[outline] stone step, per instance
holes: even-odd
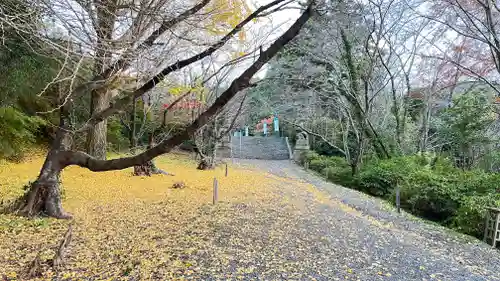
[[[228,151],[226,151],[232,147],[232,154],[234,158],[251,159],[283,160],[289,159],[289,153],[285,138],[273,137],[249,137],[231,137],[230,148],[222,148],[220,152],[218,153],[220,157],[227,157]]]

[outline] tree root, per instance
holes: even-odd
[[[39,250],[35,258],[30,264],[27,269],[26,274],[26,278],[30,279],[40,277],[42,276],[42,265],[40,257],[41,250],[40,252]]]
[[[65,263],[65,259],[66,251],[71,241],[72,235],[72,224],[70,224],[62,240],[61,241],[52,261],[52,265],[55,269],[59,267]]]
[[[51,267],[57,271],[61,266],[65,264],[66,260],[65,260],[69,243],[71,242],[73,227],[72,229],[72,224],[70,224],[61,241],[58,247],[55,252],[53,259],[43,260],[41,258],[42,248],[38,251],[36,256],[33,261],[29,264],[23,274],[23,278],[27,279],[31,279],[35,278],[42,277],[44,271]]]
[[[150,176],[154,174],[160,174],[174,176],[174,175],[175,174],[169,173],[158,168],[156,166],[153,161],[150,160],[144,164],[139,166],[134,166],[134,173],[132,173],[136,176]]]
[[[198,170],[210,170],[215,168],[215,167],[214,163],[206,158],[203,158],[199,163],[197,167]]]
[[[43,215],[60,219],[71,219],[72,215],[66,212],[62,209],[60,195],[59,182],[41,181],[36,181],[25,186],[26,193],[10,204],[2,208],[1,213],[13,213],[22,216],[31,217]]]

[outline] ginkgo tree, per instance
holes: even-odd
[[[92,34],[83,29],[78,30],[78,24],[73,24],[75,28],[69,32],[80,36],[81,52],[70,47],[75,45],[54,44],[54,48],[62,53],[77,53],[82,57],[95,55],[96,63],[94,77],[68,88],[66,94],[61,98],[59,108],[60,116],[56,136],[47,155],[38,177],[30,186],[25,195],[13,205],[21,214],[34,215],[41,213],[57,218],[68,218],[72,217],[62,209],[59,183],[62,170],[69,166],[75,165],[83,167],[95,172],[123,169],[145,163],[157,156],[168,152],[191,136],[201,127],[209,122],[238,92],[250,86],[250,79],[274,56],[297,35],[313,13],[315,1],[310,1],[303,7],[303,11],[290,27],[268,46],[256,54],[253,62],[229,83],[227,88],[190,124],[174,135],[160,142],[152,148],[133,156],[109,160],[104,160],[81,151],[68,150],[67,141],[72,135],[90,132],[91,139],[96,131],[95,126],[121,110],[135,98],[141,97],[153,89],[170,74],[209,58],[214,55],[255,19],[266,15],[291,2],[284,0],[275,0],[259,7],[222,36],[204,38],[205,42],[192,43],[194,39],[188,37],[190,28],[200,22],[206,22],[208,0],[203,0],[197,4],[183,3],[190,6],[172,10],[168,16],[160,17],[151,16],[152,12],[169,10],[162,7],[177,4],[170,1],[153,1],[157,4],[154,10],[143,1],[134,2],[102,1],[94,2],[76,1],[80,8],[66,6],[65,1],[55,3],[48,1],[41,1],[50,12],[65,17],[61,9],[65,8],[69,11],[78,11],[82,17],[96,27],[97,32]],[[94,98],[92,115],[82,127],[71,130],[69,112],[76,98],[92,92]],[[108,92],[123,73],[129,72],[133,64],[134,70],[139,73],[136,87],[110,99]],[[0,14],[2,23],[8,23],[22,33],[32,36],[46,36],[40,32],[35,34]],[[56,77],[53,82],[70,80],[79,74],[76,69],[72,77]],[[121,24],[120,38],[115,38],[115,28]],[[132,15],[129,19],[122,22],[118,20],[127,15]],[[172,35],[178,40],[169,41],[164,38]],[[109,50],[110,45],[120,51],[114,53]],[[86,51],[86,47],[96,47],[94,51]],[[154,60],[158,58],[170,58],[170,61]],[[74,38],[64,38],[67,42]],[[83,27],[88,22],[81,22]]]
[[[167,64],[173,63],[179,56],[196,53],[213,39],[228,32],[252,12],[244,0],[227,1],[217,0],[194,0],[184,1],[146,0],[133,1],[101,0],[97,1],[79,0],[70,1],[62,0],[42,0],[32,4],[34,10],[43,11],[46,20],[41,31],[33,30],[32,26],[23,25],[6,15],[2,21],[4,25],[11,26],[28,36],[35,36],[53,47],[52,53],[58,53],[62,57],[68,57],[68,53],[74,53],[73,60],[91,61],[86,64],[79,64],[80,74],[84,68],[100,79],[93,81],[105,84],[90,89],[90,114],[96,113],[107,107],[113,98],[112,90],[116,87],[116,80],[133,72],[141,82],[148,79],[155,70]],[[92,126],[87,135],[86,149],[89,154],[100,159],[106,159],[106,119]],[[56,83],[69,78],[58,75],[52,82]],[[244,26],[238,34],[243,41],[245,31]],[[12,5],[25,0],[12,0]],[[64,67],[68,67],[69,63],[65,63]]]

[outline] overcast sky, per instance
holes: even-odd
[[[255,42],[255,45],[268,45],[274,41],[278,37],[286,31],[300,15],[300,11],[297,6],[298,1],[286,6],[295,9],[287,9],[273,13],[266,18],[262,19],[251,28],[248,33],[248,42]],[[249,5],[255,9],[271,2],[274,0],[247,0]],[[260,78],[264,77],[266,67],[256,75]]]

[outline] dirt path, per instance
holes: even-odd
[[[67,264],[54,272],[47,263],[53,256],[53,250],[66,230],[69,222],[42,218],[32,220],[10,215],[0,215],[0,280],[29,280],[21,275],[40,250],[44,266],[43,276],[36,280],[323,280],[445,280],[453,281],[470,280],[500,280],[500,252],[478,241],[403,214],[398,214],[381,201],[354,191],[328,183],[287,161],[237,161],[229,166],[229,177],[225,176],[224,166],[208,171],[195,170],[196,164],[182,156],[157,159],[160,168],[173,172],[176,176],[133,177],[130,170],[105,173],[94,173],[75,167],[66,170],[63,178],[65,194],[64,206],[75,215],[73,239],[68,250]],[[40,162],[3,167],[9,172],[0,173],[4,183],[18,179],[22,183],[35,176]],[[20,190],[16,181],[9,190],[6,185],[0,186],[0,198]],[[219,179],[219,202],[212,204],[213,177]],[[175,181],[185,181],[187,187],[181,190],[170,188]]]
[[[246,248],[239,250],[227,248],[243,255],[238,263],[247,261],[253,265],[255,278],[261,280],[277,279],[312,280],[500,280],[500,252],[492,249],[479,241],[452,232],[444,228],[423,222],[406,214],[399,215],[388,207],[382,201],[345,188],[328,183],[317,177],[306,172],[287,161],[258,161],[247,160],[239,162],[242,166],[269,172],[270,177],[280,177],[281,184],[277,188],[282,200],[281,204],[277,202],[273,210],[249,210],[248,216],[256,215],[261,219],[242,222],[251,226],[247,229],[232,229],[233,238],[245,239]],[[259,214],[249,215],[253,212],[262,212]],[[261,257],[272,257],[271,261]]]

